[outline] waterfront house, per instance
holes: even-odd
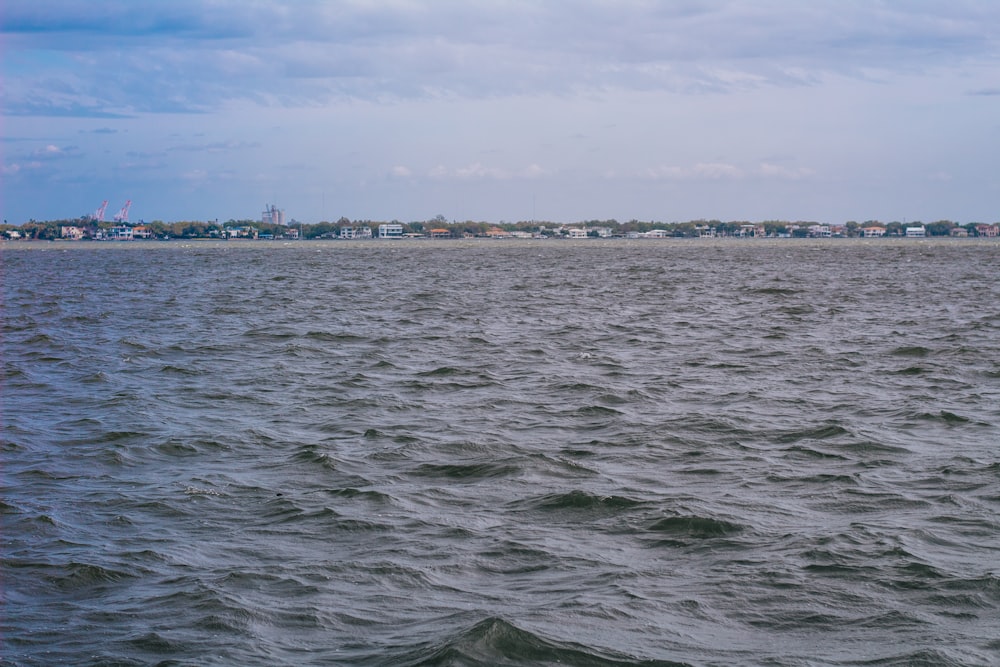
[[[876,238],[885,236],[886,231],[885,227],[872,225],[874,226],[870,226],[862,228],[863,237],[868,238]]]
[[[339,237],[342,239],[354,240],[352,239],[371,239],[373,236],[371,227],[361,226],[356,227],[350,226],[345,226],[340,228]]]
[[[908,238],[922,238],[926,236],[926,228],[922,225],[917,226],[909,226],[905,228],[905,236]]]
[[[403,238],[403,225],[400,223],[384,223],[379,225],[378,230],[378,237],[381,239],[399,239]]]
[[[108,233],[108,238],[112,240],[133,240],[133,232],[132,228],[126,225],[118,225],[111,228]]]

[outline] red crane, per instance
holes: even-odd
[[[97,210],[94,215],[94,218],[99,222],[103,222],[106,209],[108,204],[108,200],[104,200],[101,206]]]
[[[128,222],[128,214],[131,203],[131,200],[127,200],[122,208],[114,217],[114,221],[123,223]]]

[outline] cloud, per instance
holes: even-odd
[[[765,162],[763,162],[758,165],[756,172],[759,175],[767,177],[773,177],[790,180],[798,180],[812,176],[815,172],[811,169],[806,167],[792,168]]]
[[[434,180],[477,181],[505,181],[517,179],[537,179],[550,175],[550,172],[539,165],[534,163],[519,169],[507,169],[499,167],[484,165],[478,161],[464,166],[455,168],[448,168],[443,165],[438,165],[428,170],[426,176]]]
[[[409,178],[412,174],[411,170],[404,166],[398,165],[390,168],[390,176],[397,178]]]
[[[385,100],[458,96],[474,98],[628,90],[665,90],[683,94],[728,93],[769,86],[811,86],[831,72],[864,78],[872,69],[888,72],[920,71],[987,56],[997,51],[1000,4],[985,0],[912,6],[820,0],[804,3],[764,0],[758,3],[655,3],[633,0],[612,3],[590,0],[573,3],[364,2],[192,0],[150,3],[114,2],[88,3],[66,0],[11,0],[6,7],[2,30],[14,53],[34,54],[6,66],[7,113],[107,117],[139,113],[208,112],[218,105],[237,102],[263,106],[306,106],[350,99]]]
[[[50,163],[68,159],[80,158],[83,154],[79,147],[74,145],[66,146],[60,146],[53,144],[47,144],[38,148],[15,156],[15,158],[24,165],[39,165],[42,163]]]
[[[21,161],[3,165],[0,169],[0,173],[7,176],[14,176],[23,175],[33,171],[38,171],[45,168],[45,163],[40,160],[29,160],[27,161]]]
[[[531,179],[544,177],[550,175],[550,172],[539,165],[535,164],[531,164],[526,167],[520,172],[520,176]]]
[[[651,180],[733,180],[743,178],[745,172],[735,165],[717,162],[704,162],[688,166],[663,166],[653,167],[640,172],[639,176]]]
[[[222,153],[246,150],[261,147],[260,142],[254,141],[226,141],[222,142],[215,142],[200,144],[186,144],[178,145],[167,148],[167,151],[176,152],[191,152]]]

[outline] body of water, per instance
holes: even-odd
[[[2,665],[987,665],[1000,663],[1000,244],[993,241],[870,240],[590,241],[8,244],[2,250]]]

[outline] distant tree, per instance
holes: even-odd
[[[308,239],[314,239],[329,235],[333,235],[338,230],[331,222],[322,222],[311,225],[303,225],[301,232],[302,237]]]
[[[951,231],[956,225],[952,221],[946,220],[942,220],[926,224],[925,226],[927,236],[946,236],[950,235]]]

